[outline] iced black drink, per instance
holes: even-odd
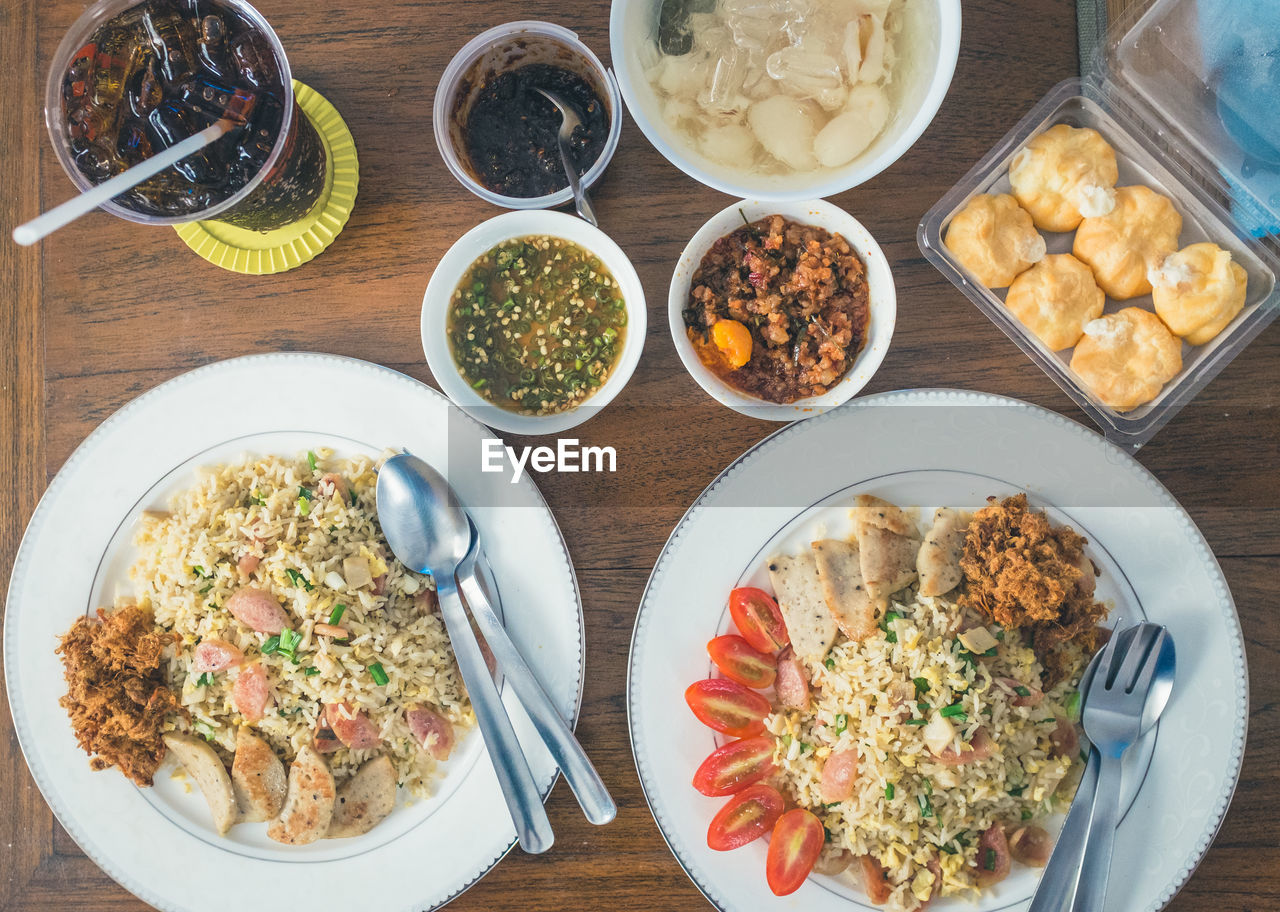
[[[112,212],[139,222],[177,222],[211,218],[244,228],[267,231],[294,223],[312,209],[324,189],[327,157],[320,136],[294,100],[288,64],[273,30],[253,8],[237,0],[147,0],[141,3],[102,0],[87,12],[68,35],[55,60],[46,115],[62,164],[82,188],[101,182],[224,118],[233,128],[222,138],[113,200]]]

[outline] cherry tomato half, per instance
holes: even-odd
[[[776,601],[767,593],[757,588],[743,587],[732,590],[730,597],[730,612],[736,626],[750,645],[761,652],[776,652],[790,643],[789,637],[784,619]]]
[[[775,739],[769,736],[737,740],[727,743],[708,756],[699,767],[693,778],[693,786],[704,795],[718,797],[733,794],[770,775],[774,770],[773,758]]]
[[[765,689],[772,685],[776,676],[776,660],[773,655],[756,650],[743,637],[735,635],[723,635],[708,641],[707,650],[714,663],[727,678],[755,689]]]
[[[823,847],[825,836],[822,824],[814,814],[802,808],[795,808],[780,817],[773,829],[767,855],[766,870],[767,881],[772,891],[779,896],[787,895],[797,890],[809,875]]]
[[[710,728],[735,738],[744,738],[762,734],[765,729],[763,720],[771,709],[768,700],[760,694],[738,683],[724,679],[704,679],[696,682],[685,691],[685,699],[697,718]]]
[[[709,848],[718,851],[732,850],[755,840],[774,827],[783,811],[784,800],[777,790],[763,783],[757,783],[731,798],[713,818],[709,827],[707,841]]]

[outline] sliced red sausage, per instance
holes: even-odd
[[[1010,868],[1010,854],[1008,842],[1004,830],[998,823],[984,831],[979,841],[975,878],[979,887],[989,886],[1002,880],[1008,875]]]
[[[247,576],[253,574],[260,564],[261,560],[259,556],[251,554],[246,554],[238,560],[237,565],[239,571]]]
[[[1043,867],[1047,864],[1054,842],[1045,829],[1038,826],[1030,825],[1015,829],[1008,838],[1009,850],[1013,859],[1022,864],[1035,867]]]
[[[317,722],[313,735],[313,746],[318,753],[325,754],[332,753],[343,746],[325,717],[323,712]]]
[[[995,750],[995,744],[983,728],[978,728],[968,746],[958,752],[949,747],[935,755],[937,761],[945,765],[954,767],[981,761],[991,756]]]
[[[367,749],[376,746],[381,740],[378,730],[365,712],[352,710],[348,703],[327,704],[325,718],[329,725],[342,743],[352,749]]]
[[[227,600],[226,608],[239,621],[254,631],[275,635],[280,633],[288,624],[288,616],[278,601],[269,593],[253,587],[245,587],[238,590]]]
[[[204,673],[221,671],[243,662],[244,658],[243,652],[233,644],[223,639],[214,637],[203,640],[194,650],[193,668],[198,672]]]
[[[256,723],[264,717],[266,708],[270,701],[270,691],[265,667],[260,664],[254,664],[242,669],[235,679],[232,690],[232,700],[237,711],[250,723]]]
[[[336,473],[327,473],[320,479],[319,486],[322,493],[338,498],[344,503],[350,504],[350,486],[344,477]]]
[[[1049,736],[1053,746],[1053,753],[1060,757],[1075,757],[1079,751],[1079,737],[1075,726],[1068,720],[1062,717],[1057,717],[1057,726]]]
[[[845,801],[852,797],[858,769],[858,755],[855,749],[845,749],[831,754],[824,763],[821,775],[819,790],[822,802],[828,804]]]
[[[787,645],[777,657],[777,672],[774,686],[780,702],[785,706],[790,708],[803,709],[809,707],[810,693],[807,675],[800,661],[795,655],[791,647]]]
[[[1025,684],[1013,678],[998,678],[997,681],[1002,684],[1015,695],[1011,705],[1018,706],[1033,707],[1039,704],[1044,698],[1044,692],[1039,688]]]
[[[885,903],[889,898],[891,891],[886,872],[882,865],[873,857],[869,855],[862,855],[858,859],[863,887],[871,902],[878,905]]]
[[[447,760],[454,746],[454,734],[452,726],[448,720],[440,714],[428,708],[419,706],[406,711],[406,721],[414,738],[438,761]]]

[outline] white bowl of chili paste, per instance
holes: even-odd
[[[556,434],[584,423],[619,394],[634,372],[643,349],[647,323],[645,298],[640,281],[626,254],[607,235],[578,217],[559,212],[517,211],[496,216],[471,229],[450,247],[431,276],[424,298],[420,327],[426,360],[442,391],[468,415],[497,430],[524,435]]]
[[[870,233],[848,213],[825,201],[779,203],[743,200],[716,214],[693,236],[676,265],[669,293],[669,322],[675,346],[687,370],[709,395],[737,412],[766,420],[789,421],[808,417],[844,403],[865,386],[881,363],[889,347],[896,319],[896,293],[888,261]]]
[[[434,102],[433,129],[445,165],[466,188],[488,202],[510,209],[550,209],[572,201],[557,142],[561,117],[555,106],[534,89],[548,89],[566,100],[582,120],[570,143],[570,153],[585,188],[601,178],[617,147],[620,136],[622,101],[614,76],[574,32],[554,24],[535,21],[518,21],[491,28],[468,42],[445,68]]]

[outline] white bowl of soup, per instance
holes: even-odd
[[[509,211],[479,224],[454,243],[433,272],[424,297],[420,328],[426,361],[442,391],[466,413],[494,429],[520,435],[556,434],[584,423],[617,396],[633,374],[643,349],[646,327],[646,304],[640,280],[626,255],[607,235],[579,218],[557,211]]]
[[[733,196],[772,201],[797,201],[827,197],[861,184],[890,166],[912,146],[936,115],[951,82],[960,46],[961,0],[812,0],[821,17],[791,21],[764,0],[667,0],[667,10],[697,10],[659,25],[664,0],[613,0],[610,26],[611,56],[623,98],[634,120],[662,155],[695,180]],[[751,12],[768,11],[752,20]]]

